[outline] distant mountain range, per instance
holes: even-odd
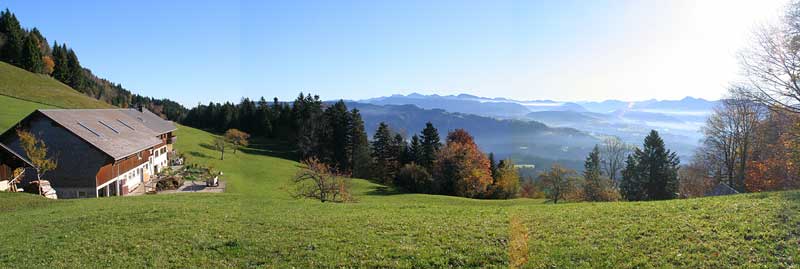
[[[656,100],[634,101],[609,100],[598,102],[566,102],[550,100],[516,100],[505,98],[486,98],[468,94],[450,95],[425,95],[413,93],[406,95],[397,95],[361,100],[352,103],[355,107],[364,108],[366,122],[376,125],[380,121],[386,121],[401,128],[420,129],[426,119],[437,119],[442,125],[441,129],[464,128],[473,133],[484,149],[502,154],[527,155],[540,158],[580,160],[588,151],[587,145],[591,146],[607,136],[616,136],[631,144],[639,145],[646,134],[652,129],[658,130],[664,138],[667,146],[676,151],[685,161],[691,156],[701,137],[700,128],[719,101],[688,97],[678,100]],[[565,135],[563,127],[574,130]],[[524,147],[527,152],[519,152]],[[582,151],[587,151],[580,154],[574,151]],[[532,147],[527,144],[537,145]]]
[[[431,121],[438,130],[443,141],[446,136],[447,132],[459,128],[465,129],[473,135],[482,150],[495,153],[499,156],[509,156],[513,155],[546,157],[552,159],[581,159],[595,144],[600,142],[599,138],[582,131],[571,128],[551,127],[536,121],[526,120],[502,119],[463,113],[450,112],[440,109],[423,109],[413,105],[383,105],[349,102],[346,106],[359,109],[364,119],[368,135],[372,136],[380,122],[386,122],[395,131],[407,138],[419,133],[425,126],[426,122]]]
[[[489,116],[512,117],[523,116],[531,112],[544,111],[562,111],[608,113],[619,111],[634,110],[648,112],[664,112],[687,111],[695,112],[710,111],[716,105],[717,101],[711,101],[700,98],[686,97],[680,100],[649,100],[632,102],[616,100],[609,100],[598,102],[581,101],[577,102],[565,102],[549,100],[516,100],[505,98],[487,98],[467,94],[451,95],[424,95],[416,93],[405,95],[396,94],[389,96],[360,100],[356,102],[384,105],[401,105],[412,104],[424,109],[443,109],[448,111]]]

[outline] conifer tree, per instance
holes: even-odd
[[[43,67],[43,62],[38,40],[33,34],[29,34],[24,40],[24,43],[21,52],[20,63],[19,61],[20,67],[34,73],[42,73]]]
[[[383,122],[381,122],[373,137],[372,146],[372,156],[375,161],[375,166],[374,168],[375,176],[384,183],[388,183],[392,182],[397,161],[397,155],[392,148],[393,140],[391,133],[387,124]]]
[[[350,113],[351,120],[349,129],[350,133],[350,142],[348,148],[351,152],[352,176],[359,178],[370,178],[371,176],[370,170],[372,169],[373,162],[369,150],[369,144],[364,126],[364,122],[358,109],[353,109]]]
[[[409,147],[409,153],[411,160],[411,162],[413,162],[417,164],[421,163],[421,162],[423,158],[423,151],[421,142],[418,135],[417,136],[416,134],[412,136],[411,141]]]
[[[21,58],[21,54],[24,42],[25,32],[21,27],[19,22],[14,14],[10,12],[11,11],[7,9],[0,13],[0,34],[2,35],[4,42],[0,48],[0,61],[4,61],[11,64],[19,66]]]
[[[493,180],[497,180],[498,165],[495,160],[494,153],[492,152],[491,151],[488,155],[489,162],[490,166],[490,170]]]
[[[433,164],[437,157],[437,153],[442,146],[440,140],[438,131],[431,122],[427,122],[425,127],[421,133],[422,135],[422,157],[420,161],[420,165],[421,165],[430,171],[432,171]]]
[[[605,192],[608,187],[601,174],[600,155],[599,147],[596,145],[587,157],[585,161],[583,174],[584,178],[583,190],[584,198],[589,201],[603,201],[607,200],[606,197]]]
[[[627,200],[658,200],[671,199],[677,197],[678,185],[678,181],[677,174],[680,162],[675,152],[666,149],[663,141],[655,130],[652,130],[649,135],[644,139],[643,149],[636,149],[632,156],[629,156],[623,175],[623,182],[620,183]]]

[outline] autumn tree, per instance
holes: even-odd
[[[487,194],[487,188],[492,182],[491,175],[489,169],[489,162],[486,156],[478,148],[474,141],[473,137],[463,129],[457,129],[448,134],[446,145],[439,152],[435,162],[434,172],[438,193],[466,197],[481,197]]]
[[[237,129],[229,129],[224,133],[224,138],[228,144],[232,145],[234,155],[238,149],[236,148],[244,147],[248,146],[249,142],[250,135]]]
[[[17,134],[20,140],[20,143],[28,159],[31,163],[36,173],[38,186],[39,186],[39,194],[42,195],[41,183],[42,177],[44,174],[57,168],[57,164],[56,159],[52,156],[48,156],[48,150],[46,144],[40,139],[39,139],[33,134],[29,132],[21,130],[17,130]]]
[[[491,186],[491,193],[493,198],[508,199],[516,197],[520,189],[520,178],[518,170],[510,158],[500,161],[495,170],[494,181]]]
[[[544,186],[547,198],[556,203],[564,198],[569,193],[575,189],[575,178],[577,174],[574,170],[568,169],[563,167],[558,164],[553,164],[553,166],[547,171],[539,176],[541,182]]]
[[[718,169],[714,175],[719,181],[725,182],[739,192],[745,192],[745,179],[748,165],[751,158],[750,154],[754,143],[756,128],[759,122],[765,116],[765,110],[762,105],[754,102],[740,95],[740,88],[733,88],[731,97],[721,101],[720,105],[714,109],[714,113],[708,117],[707,123],[702,129],[705,136],[702,147],[707,152],[712,155],[707,155]]]
[[[679,176],[679,195],[683,198],[703,197],[714,185],[714,180],[706,174],[706,170],[701,161],[693,161],[693,162],[680,168],[678,172]]]

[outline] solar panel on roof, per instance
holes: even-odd
[[[101,136],[100,134],[83,124],[82,122],[78,121],[77,120],[77,124],[84,128],[95,135],[99,137]]]
[[[135,131],[135,129],[123,121],[119,119],[116,120],[119,122],[130,129]]]
[[[102,121],[98,120],[99,123],[108,128],[114,132],[118,134],[121,133],[109,125],[105,123]]]

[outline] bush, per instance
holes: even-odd
[[[432,180],[431,176],[425,168],[415,163],[411,163],[403,166],[399,171],[394,182],[397,186],[401,187],[410,192],[423,193],[432,193]]]
[[[297,198],[310,198],[317,199],[323,202],[329,201],[334,202],[347,202],[355,200],[350,191],[350,187],[349,180],[334,173],[330,166],[313,157],[301,162],[306,167],[299,171],[292,180],[295,186],[294,195]]]
[[[520,188],[519,195],[520,197],[537,199],[541,198],[545,198],[545,194],[542,190],[542,188],[531,180],[527,180],[522,184]]]

